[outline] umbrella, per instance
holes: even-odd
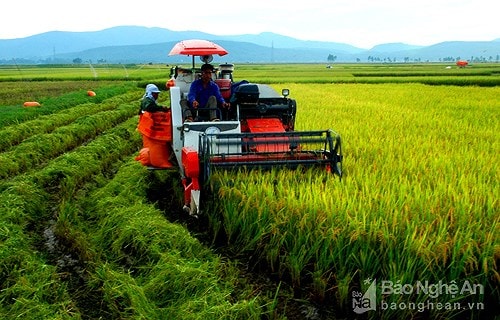
[[[201,56],[218,54],[220,56],[226,55],[228,52],[222,47],[210,41],[204,40],[192,39],[178,42],[170,51],[169,55],[175,55],[179,54],[184,55]]]

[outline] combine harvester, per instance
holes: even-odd
[[[218,169],[242,169],[283,167],[292,168],[319,166],[342,177],[342,156],[340,135],[331,130],[296,132],[294,128],[297,107],[295,100],[288,98],[289,90],[284,88],[280,94],[268,85],[250,83],[246,81],[234,82],[232,73],[234,69],[232,64],[220,64],[212,78],[217,83],[223,96],[230,105],[230,109],[218,109],[221,121],[214,122],[208,121],[209,109],[198,109],[198,114],[192,122],[184,122],[181,105],[181,100],[186,98],[190,85],[200,74],[200,68],[195,68],[195,56],[199,56],[203,63],[210,63],[215,55],[224,56],[228,51],[213,42],[202,40],[187,40],[177,43],[168,55],[180,54],[192,56],[192,66],[189,70],[178,67],[172,69],[171,79],[166,82],[170,92],[170,121],[172,139],[168,141],[176,158],[184,189],[184,210],[193,215],[200,214],[202,206],[200,202],[206,191],[211,172]]]

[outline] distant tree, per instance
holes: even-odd
[[[76,58],[71,61],[75,64],[81,64],[82,63],[82,59],[80,58]]]
[[[336,54],[335,56],[331,54],[329,54],[327,60],[329,62],[335,62],[335,61],[337,58]]]

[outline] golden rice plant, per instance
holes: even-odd
[[[341,181],[329,173],[318,170],[299,172],[277,169],[270,172],[238,173],[219,173],[215,176],[225,232],[229,241],[236,249],[256,252],[272,271],[290,278],[296,287],[308,287],[319,297],[333,297],[339,305],[348,304],[350,291],[365,279],[375,278],[413,284],[418,280],[431,282],[469,280],[485,285],[488,296],[499,296],[498,285],[500,281],[498,269],[500,224],[498,196],[500,189],[498,184],[499,114],[500,88],[485,88],[441,86],[437,87],[414,84],[354,85],[314,85],[288,84],[298,105],[296,130],[333,129],[341,134],[343,142],[345,176]],[[461,295],[458,300],[471,299]]]

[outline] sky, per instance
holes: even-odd
[[[203,1],[199,0],[150,0],[144,1],[118,0],[94,0],[74,1],[52,0],[30,0],[16,1],[2,1],[0,8],[0,39],[21,38],[50,31],[96,31],[112,27],[128,25],[165,28],[176,31],[194,30],[219,35],[257,34],[263,32],[271,32],[303,40],[313,40],[346,43],[361,48],[368,49],[378,44],[400,42],[413,45],[430,45],[445,41],[488,41],[500,38],[499,7],[497,0],[420,0],[416,1],[398,0],[307,0],[298,2],[287,0],[256,0],[252,1],[222,0]]]

